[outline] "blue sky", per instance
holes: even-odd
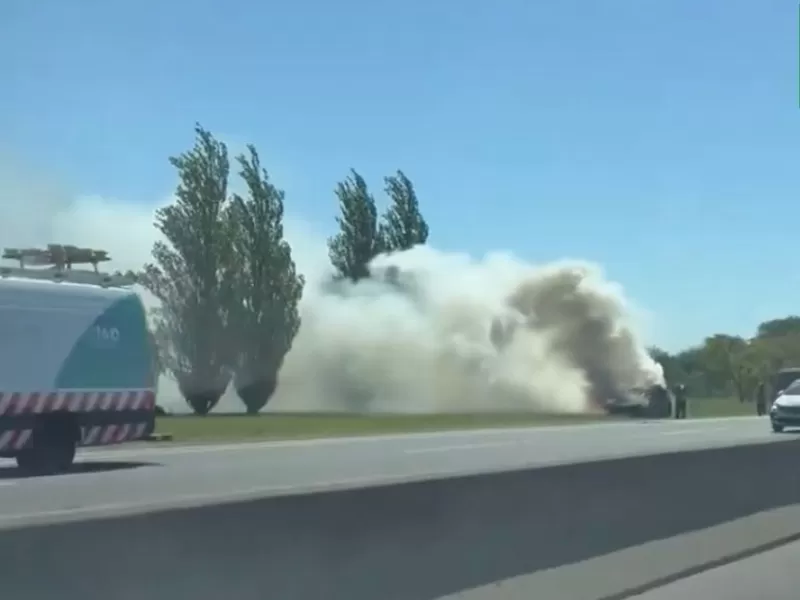
[[[277,183],[287,190],[287,209],[330,231],[336,209],[333,185],[355,166],[380,193],[382,176],[401,168],[415,180],[437,248],[481,253],[505,248],[534,263],[570,256],[600,262],[652,316],[650,340],[675,350],[717,330],[749,334],[760,320],[800,311],[800,271],[797,267],[795,216],[800,209],[800,111],[798,93],[798,6],[796,0],[496,0],[410,0],[400,3],[360,0],[278,2],[202,0],[6,0],[0,4],[0,148],[65,180],[77,191],[145,203],[166,195],[175,181],[166,157],[189,147],[196,119],[224,139],[255,143]]]

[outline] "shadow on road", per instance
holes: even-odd
[[[86,462],[76,462],[68,472],[58,474],[42,475],[37,475],[24,472],[11,463],[7,465],[0,466],[0,480],[24,479],[31,478],[66,477],[90,473],[96,473],[127,470],[143,467],[161,466],[157,463],[135,461],[88,461]]]

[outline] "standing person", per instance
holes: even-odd
[[[765,385],[763,381],[760,381],[756,389],[756,408],[758,416],[763,416],[766,412],[766,389]]]
[[[687,398],[686,389],[684,384],[678,384],[675,388],[674,394],[675,396],[675,419],[685,419],[687,411]]]

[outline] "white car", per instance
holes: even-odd
[[[772,428],[774,432],[781,432],[787,427],[800,427],[800,378],[789,384],[787,388],[779,393],[772,405],[769,412]]]

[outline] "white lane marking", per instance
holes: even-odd
[[[244,488],[227,493],[223,492],[208,492],[189,494],[179,494],[162,501],[146,502],[122,502],[10,515],[0,515],[0,526],[12,526],[16,523],[28,521],[39,522],[54,518],[78,519],[85,517],[110,515],[121,516],[181,508],[191,508],[206,505],[212,501],[216,504],[224,504],[261,498],[268,495],[273,497],[314,493],[352,488],[358,486],[375,487],[412,481],[415,482],[456,478],[466,475],[487,474],[508,470],[503,467],[475,470],[417,473],[410,475],[380,476],[366,475],[306,484],[287,484],[256,486]],[[613,452],[606,457],[606,453],[591,457],[591,460],[602,460],[606,458],[618,458],[617,453]],[[534,466],[546,466],[552,464],[566,464],[559,461],[547,461]],[[623,452],[621,456],[629,456]]]
[[[18,483],[18,481],[13,480],[11,481],[0,481],[0,487],[7,486],[16,486]]]
[[[639,424],[627,423],[611,423],[557,426],[535,426],[515,428],[505,428],[446,430],[430,432],[365,436],[342,436],[323,438],[254,442],[238,442],[223,444],[204,444],[142,448],[133,450],[122,449],[113,451],[95,450],[87,450],[93,455],[99,454],[113,456],[121,454],[145,453],[172,454],[187,454],[229,451],[241,451],[276,448],[311,447],[334,445],[345,445],[357,443],[378,443],[388,441],[409,441],[414,442],[418,440],[506,435],[536,435],[586,429],[634,427]]]
[[[717,428],[699,429],[695,428],[691,429],[682,429],[671,431],[662,431],[658,434],[664,436],[687,435],[691,435],[706,434],[715,432],[728,431],[730,430],[730,428],[722,427],[715,427]]]
[[[431,472],[417,475],[376,477],[372,475],[343,478],[300,485],[292,484],[266,485],[240,489],[230,493],[209,492],[173,495],[166,500],[151,502],[121,502],[9,515],[0,515],[0,527],[27,521],[38,522],[52,518],[66,518],[97,517],[110,514],[114,516],[124,516],[176,509],[194,508],[209,505],[233,504],[250,500],[263,500],[271,497],[299,495],[360,487],[376,487],[411,482],[456,478],[465,475],[459,472],[445,473]]]
[[[535,445],[540,443],[540,440],[533,439],[518,441],[494,442],[479,442],[467,444],[449,445],[429,447],[413,448],[409,448],[402,450],[406,454],[422,454],[440,452],[479,450],[479,449],[528,445]],[[716,427],[714,428],[699,428],[681,429],[673,431],[660,431],[648,434],[639,434],[625,437],[626,440],[637,439],[653,439],[657,436],[697,435],[730,430],[728,427]]]
[[[501,442],[477,442],[468,444],[448,445],[431,447],[413,448],[409,448],[402,450],[406,454],[423,454],[428,453],[483,449],[484,448],[537,445],[541,443],[541,439],[527,439]],[[638,431],[633,436],[626,436],[621,439],[630,440],[643,440],[648,439],[653,440],[660,436],[695,435],[705,435],[711,433],[718,433],[724,431],[730,431],[731,427],[723,427],[703,428],[695,427],[683,429],[660,431],[645,433]]]
[[[403,452],[410,455],[417,454],[421,454],[441,452],[446,452],[470,450],[477,450],[486,448],[507,447],[518,445],[516,442],[498,442],[494,443],[489,442],[485,443],[481,443],[454,445],[404,449]]]
[[[215,491],[191,494],[179,494],[160,501],[146,502],[123,502],[11,515],[0,515],[0,526],[12,525],[21,521],[37,522],[57,517],[77,519],[91,516],[136,514],[159,510],[167,510],[175,508],[189,508],[203,505],[210,501],[217,503],[231,503],[269,494],[275,496],[302,494],[327,491],[358,486],[377,486],[401,483],[408,481],[424,481],[434,479],[446,479],[459,477],[465,474],[480,474],[506,470],[504,467],[462,472],[461,470],[442,472],[418,473],[402,476],[382,476],[366,475],[306,484],[287,484],[256,486],[237,490],[228,493]],[[518,431],[530,433],[532,428],[525,428],[520,430],[489,430],[490,433],[511,433]],[[418,437],[438,437],[438,435],[418,434],[392,437],[403,439]],[[266,443],[248,444],[258,448],[287,444]],[[16,481],[2,482],[8,485],[17,485]],[[604,427],[613,427],[621,424],[603,424]],[[502,445],[519,445],[519,442],[509,442]],[[241,449],[241,445],[232,445],[230,449]],[[120,452],[108,452],[110,456],[123,454]],[[603,456],[593,456],[591,460],[603,459]],[[318,441],[342,442],[342,439]],[[697,433],[706,433],[702,428],[698,428]],[[458,433],[469,434],[475,431],[463,431]],[[612,453],[608,458],[616,458],[616,453]],[[538,466],[545,466],[552,461],[547,461]],[[714,421],[727,421],[730,419],[715,419]],[[572,426],[568,429],[575,429],[582,426]],[[351,441],[363,441],[360,437]],[[562,464],[559,460],[551,464]],[[473,443],[470,447],[480,447]],[[380,440],[385,438],[377,437],[374,440]],[[89,455],[99,454],[90,451]],[[214,450],[203,448],[206,452]],[[630,424],[636,428],[639,424]],[[654,438],[651,433],[648,438]],[[442,451],[440,446],[436,451]]]
[[[109,459],[126,456],[179,455],[282,448],[305,447],[309,448],[330,445],[344,445],[358,443],[372,443],[388,441],[405,441],[414,442],[418,440],[511,435],[539,436],[557,433],[601,430],[634,429],[646,426],[671,428],[677,423],[660,421],[634,421],[632,422],[592,423],[569,425],[551,425],[508,428],[472,429],[416,433],[305,439],[295,440],[186,445],[167,447],[154,447],[133,449],[121,448],[117,450],[84,450],[82,454],[96,458]],[[682,427],[689,425],[696,429],[709,430],[708,425],[737,421],[755,420],[759,417],[739,416],[702,419],[681,423]]]

